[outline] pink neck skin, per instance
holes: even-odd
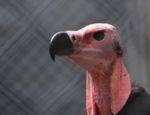
[[[88,71],[87,74],[87,80],[86,97],[87,103],[86,101],[88,115],[99,115],[96,113],[103,113],[103,115],[107,115],[111,114],[111,108],[110,101],[111,103],[110,96],[110,87],[109,89],[110,80],[108,79],[105,80],[107,81],[99,80],[101,79],[92,78],[92,76]]]
[[[110,81],[111,71],[109,72],[110,71],[105,71],[100,68],[99,69],[101,70],[97,71],[90,71],[92,72],[87,71],[87,81],[86,85],[87,83],[86,90],[86,102],[88,115],[110,115],[112,113],[111,110],[111,99],[110,95],[111,97],[110,86]],[[110,67],[109,70],[112,70],[112,67]]]
[[[128,99],[131,90],[130,77],[121,59],[121,57],[120,56],[117,60],[101,63],[92,71],[87,71],[87,77],[86,96],[86,101],[87,111],[88,115],[111,115],[111,113],[116,114],[122,109]]]
[[[111,115],[111,113],[116,114],[121,110],[128,99],[131,90],[130,77],[122,61],[120,56],[115,56],[117,57],[111,56],[110,57],[112,58],[105,59],[100,61],[92,60],[86,60],[86,64],[84,61],[81,57],[76,57],[70,56],[69,59],[76,63],[78,65],[82,67],[87,70],[87,77],[86,96],[86,101],[87,111],[88,115]]]

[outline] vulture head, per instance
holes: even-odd
[[[130,77],[123,63],[121,58],[123,53],[121,45],[120,37],[114,26],[107,24],[98,23],[96,24],[92,24],[85,27],[79,30],[75,31],[70,31],[58,32],[51,38],[49,47],[50,55],[54,61],[55,59],[55,55],[62,56],[64,56],[72,61],[79,66],[83,68],[87,71],[86,92],[86,106],[88,115],[104,115],[117,114],[123,107],[128,99],[131,92],[131,88]]]

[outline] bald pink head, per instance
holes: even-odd
[[[130,77],[121,59],[123,51],[122,50],[120,41],[120,37],[116,30],[114,26],[107,24],[98,23],[96,24],[92,24],[85,27],[77,31],[72,31],[60,32],[54,35],[51,40],[50,43],[50,53],[53,60],[55,59],[55,55],[61,55],[65,56],[79,66],[87,70],[87,76],[86,97],[86,103],[88,115],[109,115],[113,113],[114,114],[118,113],[123,107],[125,104],[131,92]]]
[[[122,49],[120,43],[120,38],[114,26],[107,24],[103,24],[99,23],[101,24],[92,24],[85,27],[77,31],[67,31],[68,35],[69,35],[73,45],[76,50],[76,52],[72,55],[67,57],[81,67],[89,71],[91,71],[97,67],[99,63],[105,62],[106,63],[111,60],[113,61],[116,59],[116,55],[118,58],[118,54],[121,55],[122,55]]]

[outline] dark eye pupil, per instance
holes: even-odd
[[[95,40],[100,41],[103,39],[104,39],[104,32],[100,31],[98,32],[96,32],[93,37],[94,37]]]

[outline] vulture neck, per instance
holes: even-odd
[[[113,71],[114,65],[115,65],[115,61],[114,61],[110,63],[104,63],[106,64],[101,63],[95,68],[91,71],[87,71],[87,75],[86,92],[86,102],[88,115],[110,115],[112,113],[111,108],[111,100],[110,81],[110,77]]]
[[[118,60],[107,62],[109,61],[104,61],[104,63],[99,63],[93,70],[89,71],[87,71],[87,75],[86,92],[86,103],[88,115],[111,115],[111,113],[116,114],[122,109],[129,97],[131,90],[130,76],[129,75],[121,59],[121,57],[120,57],[116,59]]]

